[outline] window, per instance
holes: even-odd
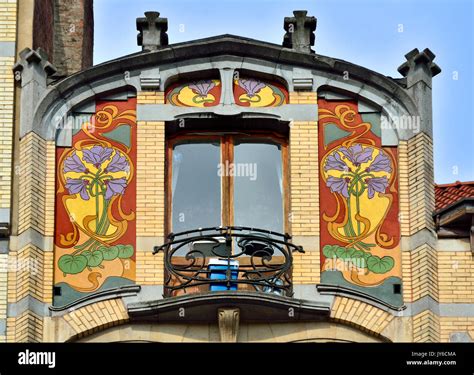
[[[283,233],[288,230],[285,218],[287,213],[285,208],[287,183],[286,172],[287,144],[285,139],[281,136],[265,134],[240,134],[209,136],[205,132],[201,135],[185,136],[175,136],[168,141],[168,232],[180,232],[200,228],[232,225],[259,228]]]

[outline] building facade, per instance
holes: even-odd
[[[437,186],[436,210],[433,169],[431,82],[440,70],[430,49],[409,51],[398,70],[402,78],[390,78],[351,63],[314,52],[316,19],[299,10],[284,20],[285,35],[280,45],[229,35],[169,45],[166,19],[152,11],[137,19],[139,52],[92,67],[93,18],[91,1],[79,1],[72,8],[63,1],[10,1],[1,3],[2,103],[0,194],[2,226],[0,288],[0,337],[6,342],[137,341],[178,342],[426,342],[471,341],[474,337],[472,194],[467,183],[457,198],[447,198],[449,186]]]

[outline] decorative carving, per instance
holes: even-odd
[[[158,49],[159,47],[168,45],[168,37],[167,33],[168,26],[168,22],[167,18],[159,18],[160,13],[150,11],[145,13],[145,17],[137,18],[136,23],[139,33],[137,37],[137,44],[142,47],[142,51],[153,51]]]
[[[218,322],[221,342],[232,343],[236,343],[239,329],[240,315],[240,309],[236,308],[219,308],[218,311]]]
[[[284,28],[286,32],[284,37],[283,46],[294,50],[298,52],[309,53],[314,53],[311,48],[315,42],[315,36],[314,32],[316,29],[317,21],[315,17],[307,17],[307,11],[303,10],[293,11],[294,17],[285,17],[284,22]]]

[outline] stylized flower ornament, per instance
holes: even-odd
[[[113,148],[104,147],[100,145],[96,145],[89,149],[83,149],[83,160],[94,165],[96,168],[100,168],[103,163],[109,159],[113,152]]]
[[[119,172],[123,171],[128,172],[130,167],[128,162],[125,156],[124,155],[117,151],[114,155],[111,161],[107,166],[104,171],[107,172]]]
[[[64,161],[64,165],[63,172],[65,173],[72,172],[85,173],[89,173],[89,171],[83,163],[82,161],[76,153],[75,153],[70,156]]]
[[[119,179],[115,179],[105,180],[106,189],[105,194],[105,199],[107,200],[111,199],[114,195],[123,195],[125,191],[126,185],[127,187],[127,182],[125,178],[117,178]]]
[[[265,83],[252,79],[239,79],[238,82],[239,86],[244,89],[248,97],[251,98],[257,95],[266,85]]]
[[[85,179],[76,179],[68,178],[67,177],[65,186],[68,190],[70,194],[80,194],[81,198],[84,200],[89,200],[89,195],[87,190],[88,184],[89,186],[89,181]]]
[[[346,198],[349,198],[349,193],[348,188],[350,180],[350,178],[341,178],[337,177],[329,176],[327,180],[327,185],[331,190],[331,192],[335,193],[335,192],[339,193]]]
[[[373,148],[367,147],[363,148],[361,144],[354,144],[348,148],[342,147],[338,149],[343,155],[357,167],[364,163],[372,159]]]
[[[366,170],[368,172],[385,172],[390,173],[392,172],[390,159],[382,152],[380,152]]]
[[[215,86],[215,83],[211,80],[205,80],[207,81],[202,80],[204,81],[199,81],[189,85],[189,88],[195,93],[202,97],[206,97],[209,93]]]
[[[346,163],[342,160],[340,154],[337,152],[335,152],[328,156],[327,160],[326,158],[326,163],[324,169],[325,171],[332,170],[345,171],[349,171],[349,168]]]
[[[368,178],[364,181],[367,185],[368,194],[368,198],[371,199],[374,197],[375,192],[384,193],[385,193],[386,190],[388,186],[389,182],[386,176],[382,176],[384,177],[378,177]]]

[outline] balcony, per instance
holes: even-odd
[[[293,297],[292,272],[293,252],[304,253],[303,247],[292,244],[290,235],[255,228],[243,227],[214,227],[169,234],[165,244],[154,247],[154,254],[164,251],[165,278],[164,297],[175,297],[190,294],[220,292],[254,292],[277,296],[288,297]]]

